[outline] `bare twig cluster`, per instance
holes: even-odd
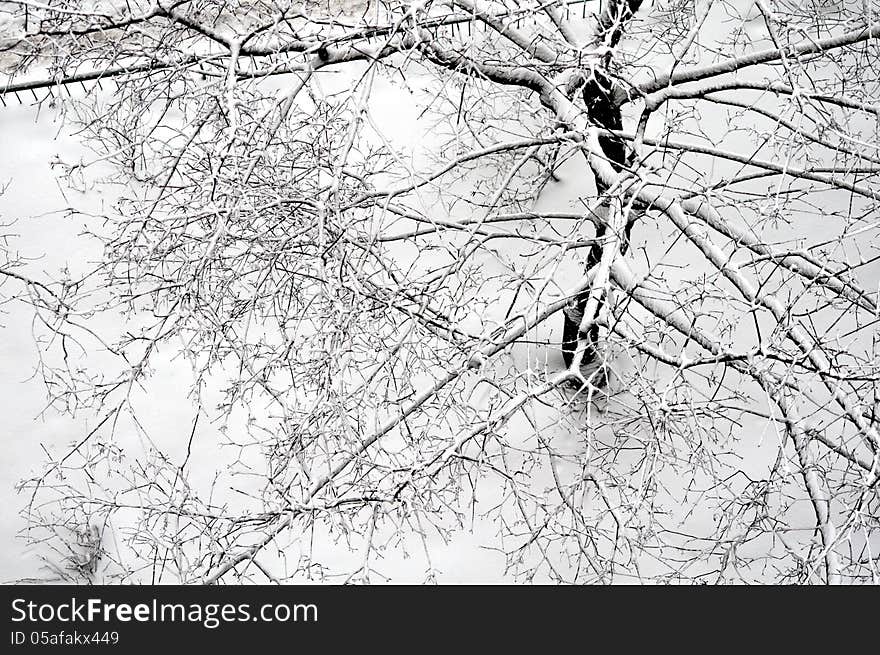
[[[490,546],[503,552],[509,571],[524,579],[580,582],[687,581],[876,582],[879,576],[877,276],[879,7],[876,1],[692,0],[444,0],[344,2],[265,0],[20,0],[6,3],[4,100],[61,102],[124,193],[101,227],[105,259],[88,277],[58,290],[18,277],[39,308],[85,325],[92,314],[126,315],[125,329],[106,347],[118,363],[98,375],[46,348],[46,380],[57,404],[97,409],[97,425],[69,451],[53,457],[42,476],[25,482],[32,534],[59,547],[90,537],[78,566],[89,580],[200,581],[381,580],[383,553],[417,548],[432,579],[431,546],[478,520],[492,525]],[[117,435],[123,422],[139,431],[133,394],[148,383],[153,360],[170,351],[191,364],[197,420],[174,436],[174,453],[144,431],[143,449],[124,448]],[[228,420],[213,448],[228,461],[211,476],[198,475],[217,416]],[[402,143],[393,132],[401,112],[415,115],[424,131]],[[323,562],[333,543],[357,556],[335,569]]]

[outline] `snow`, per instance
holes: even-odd
[[[75,270],[101,257],[95,242],[81,233],[85,216],[113,201],[114,189],[87,185],[84,193],[59,188],[57,173],[48,163],[57,157],[68,163],[91,157],[65,129],[60,129],[51,110],[15,107],[0,110],[0,135],[3,150],[16,156],[0,158],[0,181],[12,180],[0,202],[0,220],[18,219],[14,247],[34,262],[28,270],[53,277],[66,265]],[[40,556],[54,557],[41,546],[26,546],[18,534],[27,527],[17,513],[27,500],[12,488],[22,478],[40,472],[46,450],[61,452],[79,439],[95,421],[87,415],[76,419],[44,411],[47,395],[33,375],[37,357],[27,310],[21,306],[7,307],[0,346],[0,398],[4,398],[4,457],[0,459],[0,580],[53,578]],[[134,450],[144,447],[144,434],[150,435],[175,462],[185,459],[188,444],[182,437],[193,423],[195,411],[183,392],[194,382],[189,366],[173,352],[160,352],[148,385],[133,401],[144,430],[124,424],[119,431],[118,446]],[[421,109],[431,88],[415,74],[403,82],[382,76],[375,78],[370,114],[377,132],[401,148],[418,143],[408,152],[414,165],[424,166],[437,133]],[[514,580],[504,569],[504,555],[485,546],[498,544],[495,525],[481,520],[476,511],[471,523],[457,530],[449,543],[430,532],[427,544],[436,581],[447,583],[493,583]],[[768,422],[756,416],[742,421],[737,451],[743,473],[759,478],[772,463],[783,438]],[[209,490],[229,464],[230,453],[216,447],[222,437],[219,424],[201,423],[192,443],[190,482],[195,489]],[[644,251],[646,260],[670,262],[666,275],[671,285],[694,277],[705,263],[687,245],[679,244],[665,253],[654,247],[665,242],[659,228],[646,225],[636,232],[632,251]],[[425,579],[426,562],[418,538],[385,550],[378,568],[394,582],[419,583]],[[571,161],[559,171],[561,181],[553,184],[538,203],[538,211],[575,211],[591,190],[582,188],[582,163]],[[516,345],[503,365],[515,367],[539,380],[561,369],[561,355],[556,349],[538,345]],[[583,446],[579,434],[571,428],[596,407],[585,406],[561,425],[556,412],[536,410],[530,417],[539,430],[556,437],[558,446],[574,453]],[[317,532],[312,553],[326,569],[356,570],[362,554]],[[485,274],[506,273],[518,266],[525,247],[506,243],[480,259]],[[668,411],[676,390],[669,372],[658,373],[656,388],[627,390],[635,402],[641,394],[657,394],[662,400],[658,408]],[[496,300],[483,315],[468,317],[476,329],[492,323],[509,303],[511,291],[499,289]],[[777,236],[803,237],[824,234],[821,218],[807,219]],[[317,77],[316,85],[327,97],[345,88],[348,78],[333,72]],[[491,398],[490,387],[475,380],[468,401],[476,408],[484,408]],[[709,510],[691,517],[695,531],[709,531],[714,519]],[[880,264],[863,270],[867,289],[880,285]],[[543,235],[565,235],[570,229],[564,220],[548,222]],[[483,483],[478,495],[486,507],[498,501],[497,492]],[[578,268],[569,260],[558,270],[558,279],[576,279]],[[249,419],[242,412],[232,416],[224,430],[233,433]],[[510,432],[533,430],[522,417],[510,423]],[[549,489],[553,483],[546,470],[534,483]],[[559,327],[555,323],[538,331],[541,337],[551,337]],[[561,475],[579,475],[569,462],[560,464]],[[644,574],[663,570],[662,564],[645,562]],[[719,118],[703,114],[709,132],[713,124],[720,130]],[[83,215],[65,216],[66,207],[75,207]],[[806,508],[798,515],[810,526],[810,515]],[[414,255],[401,248],[400,261]],[[632,363],[624,360],[615,362],[623,370]],[[436,262],[421,260],[419,264],[428,269]],[[294,559],[300,554],[293,548],[285,556]],[[227,489],[230,506],[239,502]],[[511,232],[528,225],[507,224]],[[248,492],[246,484],[237,483],[240,494]],[[431,207],[432,197],[426,192],[425,205]]]

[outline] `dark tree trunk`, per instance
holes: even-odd
[[[622,130],[622,121],[620,107],[615,101],[611,92],[611,82],[598,71],[585,86],[583,93],[588,115],[591,121],[600,127],[611,130]],[[563,359],[567,367],[571,365],[577,348],[580,322],[585,310],[590,291],[584,291],[575,298],[564,311],[564,320],[562,342]],[[627,153],[624,141],[614,136],[603,135],[598,138],[603,153],[608,159],[615,171],[620,172],[627,163]],[[596,228],[596,243],[591,247],[587,257],[586,270],[590,270],[600,261],[602,250],[601,242],[606,233],[606,227],[601,225]],[[599,328],[594,324],[589,328],[587,348],[581,363],[589,363],[595,359]],[[624,252],[628,244],[632,224],[628,221],[621,247]],[[607,192],[607,186],[598,177],[596,180],[597,192],[600,197]]]

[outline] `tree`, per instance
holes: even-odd
[[[53,454],[41,476],[25,481],[31,537],[75,553],[79,575],[107,581],[381,580],[383,553],[423,545],[426,577],[433,579],[432,544],[467,529],[476,519],[493,527],[485,545],[503,552],[508,570],[522,580],[852,583],[879,579],[877,274],[879,5],[871,0],[701,0],[310,2],[272,0],[9,1],[6,101],[27,95],[63,106],[122,194],[95,232],[104,242],[104,260],[83,278],[64,282],[64,324],[56,302],[34,304],[56,338],[46,342],[43,371],[53,402],[69,411],[95,411],[94,427],[68,451]],[[142,448],[125,445],[121,432],[138,429],[138,387],[147,388],[156,358],[173,356],[192,367],[195,419],[166,445],[144,430]],[[117,335],[82,333],[82,352],[102,352],[117,364],[94,371],[68,352],[69,341],[99,316],[116,316]],[[357,553],[356,561],[325,565],[330,552]]]

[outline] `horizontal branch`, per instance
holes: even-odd
[[[732,57],[712,65],[684,70],[668,75],[661,76],[654,80],[638,85],[638,90],[646,95],[673,85],[696,81],[735,72],[744,68],[778,61],[786,57],[796,58],[805,55],[822,53],[880,37],[880,24],[873,24],[838,36],[817,40],[809,40],[780,49],[775,48],[752,53],[738,57]]]

